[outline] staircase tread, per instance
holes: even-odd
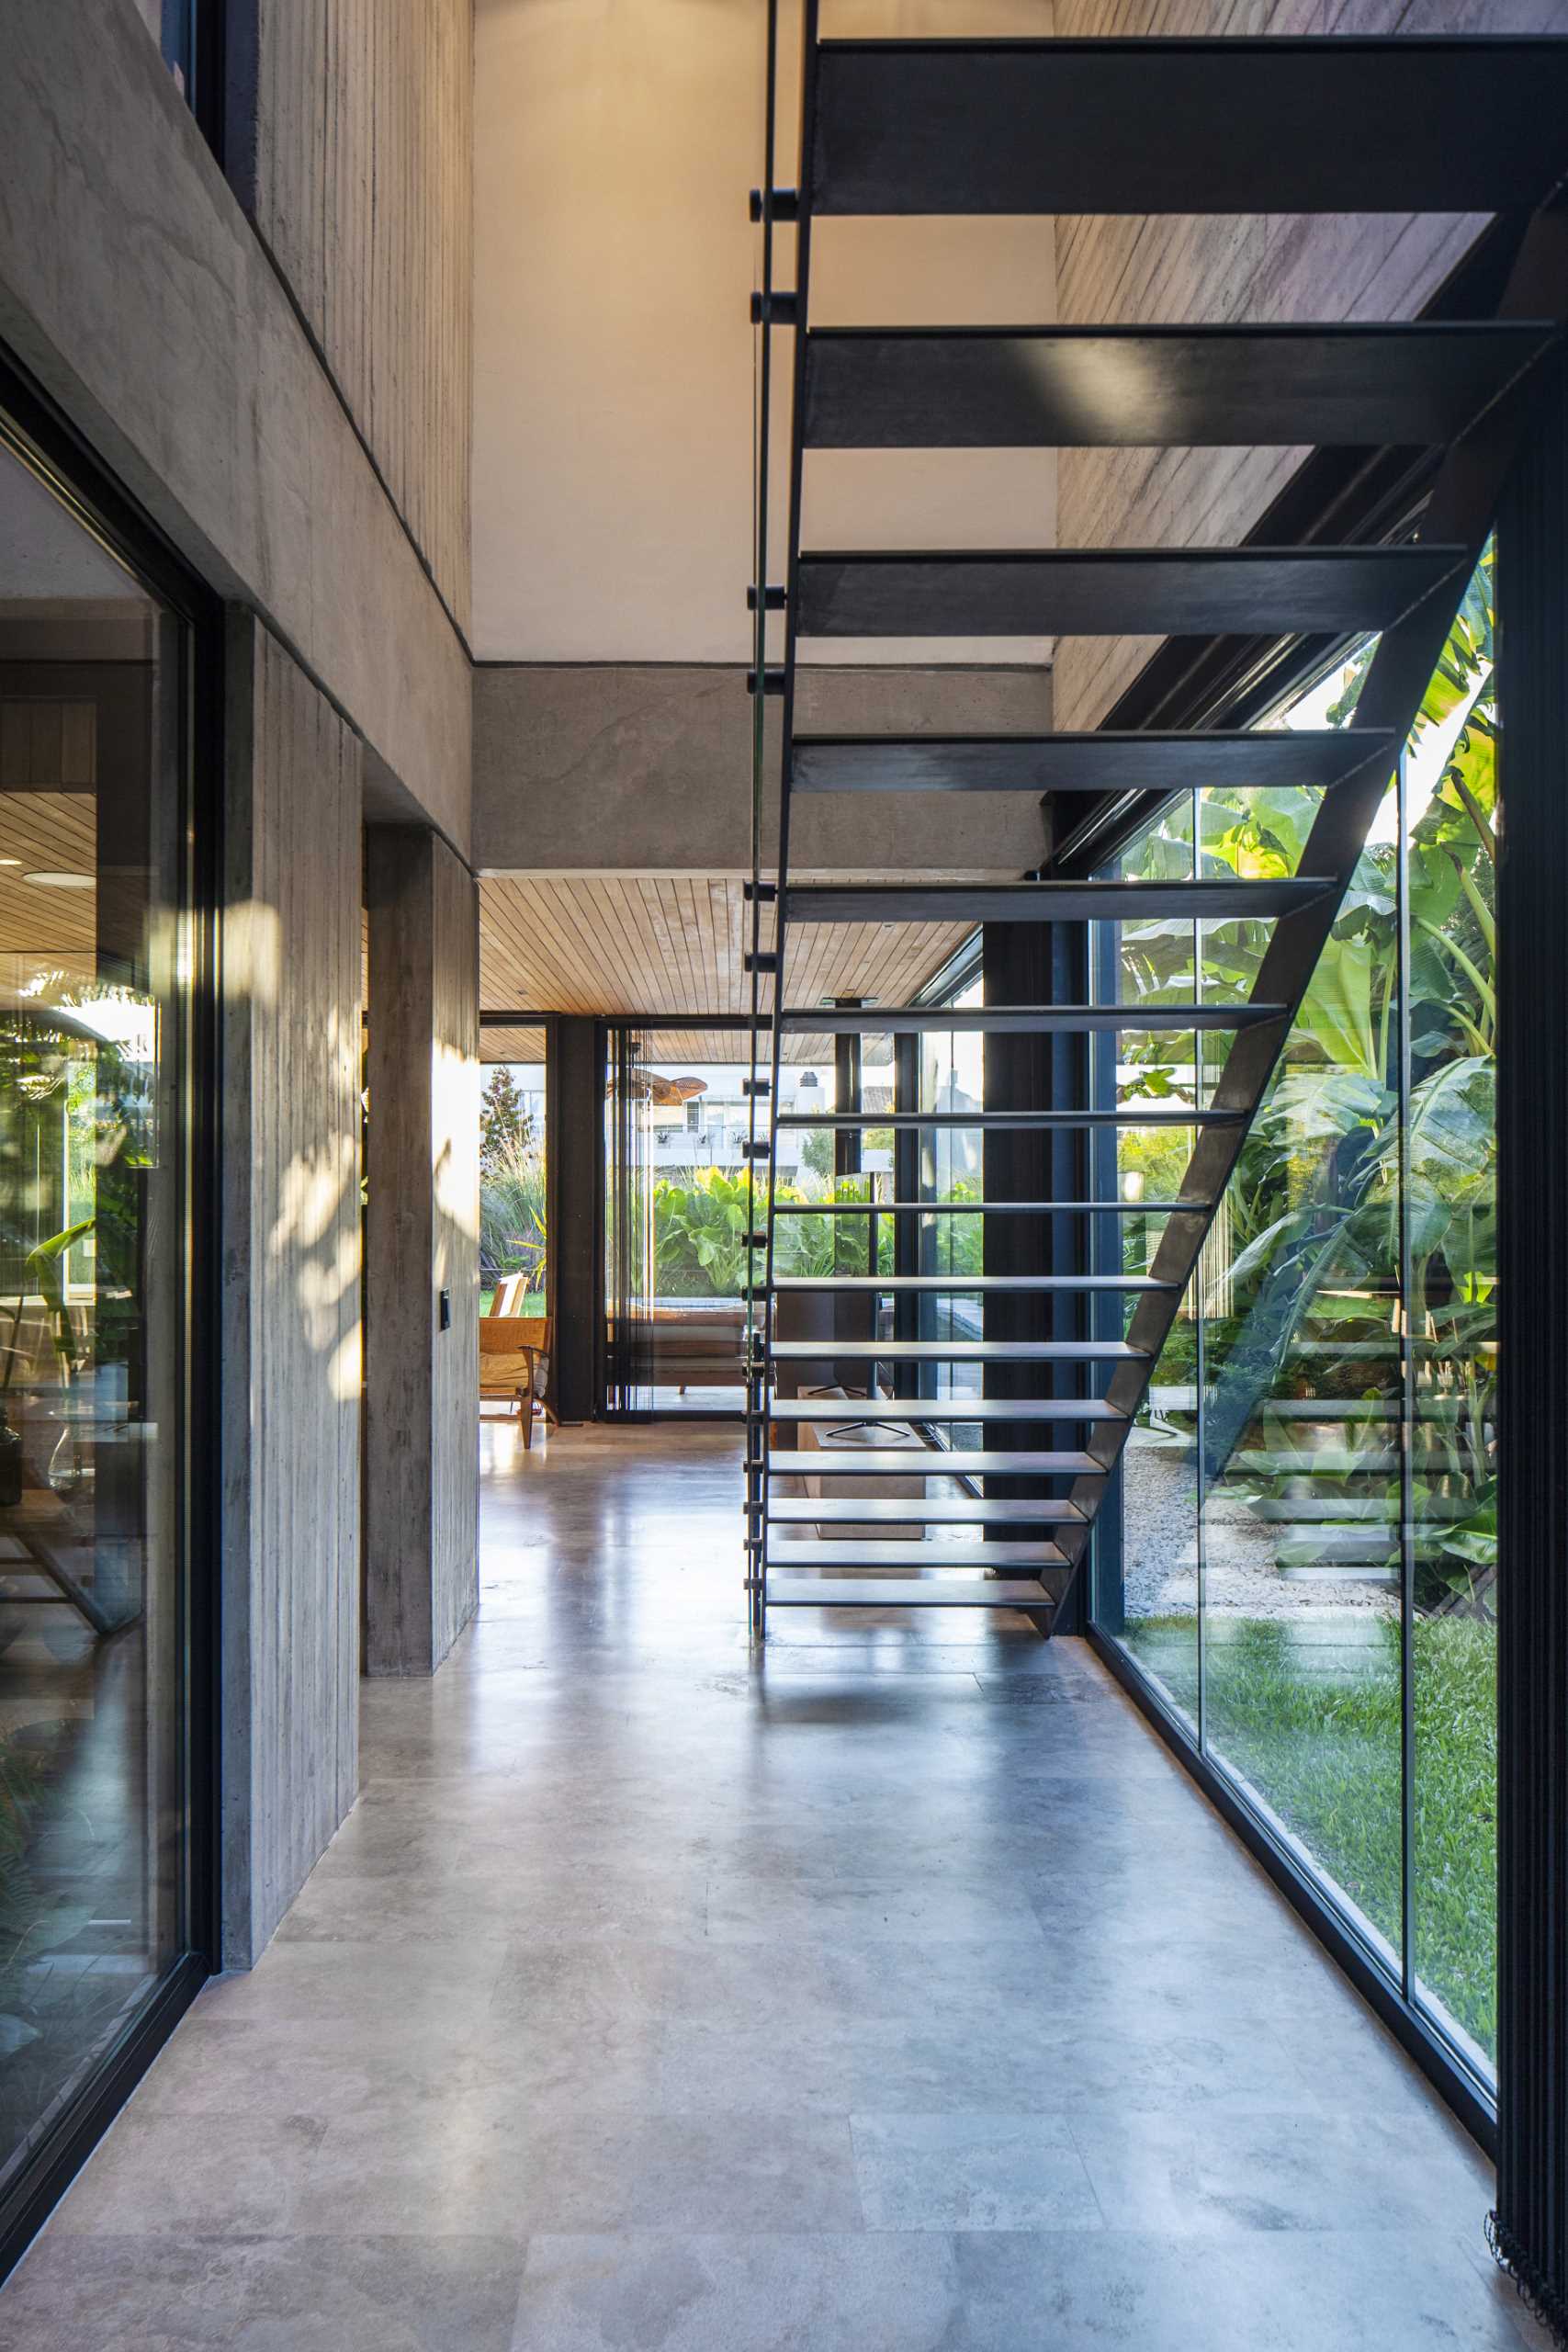
[[[1033,1034],[1052,1031],[1207,1028],[1238,1028],[1284,1017],[1289,1008],[1275,1003],[1166,1005],[936,1007],[784,1008],[780,1025],[791,1032],[813,1030],[827,1034],[950,1033]]]
[[[945,1579],[952,1571],[970,1570],[978,1577],[994,1567],[1031,1568],[1039,1571],[1063,1569],[1068,1563],[1059,1545],[1048,1540],[986,1539],[966,1542],[949,1537],[928,1542],[917,1539],[831,1537],[801,1539],[782,1537],[769,1543],[767,1555],[770,1567],[826,1568],[835,1566],[865,1568],[917,1567]]]
[[[1561,38],[1472,35],[1454,37],[1269,37],[824,41],[818,43],[816,114],[804,196],[816,214],[1100,214],[1480,212],[1537,206],[1563,175],[1562,122],[1568,119],[1568,52]]]
[[[1129,1416],[1102,1398],[924,1398],[786,1397],[770,1394],[767,1406],[768,1419],[780,1423],[833,1423],[848,1428],[878,1420],[966,1423],[1042,1421],[1126,1424]]]
[[[867,1526],[1083,1524],[1086,1514],[1071,1502],[1050,1498],[916,1498],[815,1497],[771,1498],[765,1516],[770,1525],[827,1525],[835,1521]]]
[[[1053,1610],[1054,1600],[1042,1584],[1025,1579],[940,1580],[936,1578],[817,1577],[770,1571],[767,1593],[768,1607],[852,1607],[884,1609],[915,1607]]]
[[[807,341],[803,441],[807,448],[1317,447],[1439,447],[1467,430],[1556,338],[1551,320],[1168,324],[1152,326],[1026,325],[814,328]]]
[[[1210,1204],[1201,1201],[1121,1200],[1096,1201],[969,1201],[774,1202],[774,1216],[889,1214],[900,1211],[946,1215],[1026,1214],[1187,1214],[1205,1212]]]
[[[774,1124],[781,1130],[900,1128],[1026,1130],[1086,1126],[1172,1127],[1235,1124],[1250,1114],[1237,1109],[1182,1106],[1166,1107],[1135,1098],[1113,1108],[1062,1111],[859,1112],[778,1113]]]
[[[1337,784],[1355,775],[1373,758],[1395,759],[1398,746],[1391,730],[1345,729],[1199,731],[1101,730],[1023,737],[986,736],[861,737],[796,733],[792,737],[791,791],[810,793],[894,790],[1059,792],[1173,788],[1185,785],[1222,784],[1228,788]]]
[[[800,638],[1241,634],[1247,637],[1389,629],[1470,560],[1463,547],[1414,543],[1394,546],[1200,548],[900,551],[803,550],[799,558],[796,632]]]
[[[1105,1476],[1104,1465],[1088,1452],[1058,1449],[1021,1449],[1015,1451],[887,1446],[857,1448],[841,1447],[773,1448],[767,1458],[771,1476],[842,1477],[895,1476],[941,1479],[966,1476]],[[917,1420],[923,1416],[919,1400],[909,1400],[910,1418]]]
[[[859,1295],[896,1292],[922,1294],[969,1293],[1003,1294],[1016,1292],[1072,1295],[1079,1293],[1139,1294],[1167,1291],[1179,1286],[1144,1276],[1114,1275],[995,1275],[951,1273],[902,1275],[774,1275],[772,1286],[775,1292],[795,1295],[821,1292]]]
[[[1122,880],[996,883],[915,883],[789,885],[784,893],[785,912],[793,923],[906,922],[1105,920],[1131,922],[1190,918],[1220,921],[1269,920],[1311,905],[1336,887],[1328,878],[1300,875],[1269,879]]]
[[[775,1361],[792,1363],[806,1361],[1036,1363],[1040,1362],[1147,1361],[1147,1353],[1119,1340],[1060,1341],[907,1340],[898,1339],[865,1340],[820,1339],[773,1340],[770,1351]]]

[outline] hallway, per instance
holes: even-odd
[[[1081,1645],[1043,1645],[1019,1619],[784,1624],[754,1668],[741,1626],[737,1432],[573,1429],[526,1455],[505,1423],[485,1422],[481,1614],[434,1681],[366,1686],[362,1797],[258,1967],[204,1992],[0,2302],[0,2346],[36,2352],[231,2345],[278,2352],[1021,2352],[1125,2346],[1142,2352],[1383,2352],[1541,2342],[1484,2251],[1490,2172]]]

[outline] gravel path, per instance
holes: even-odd
[[[1125,1606],[1129,1617],[1190,1614],[1196,1608],[1197,1592],[1195,1474],[1188,1447],[1134,1431],[1123,1458]],[[1205,1610],[1232,1615],[1288,1620],[1323,1610],[1393,1613],[1397,1600],[1388,1588],[1348,1580],[1314,1585],[1282,1578],[1274,1564],[1275,1534],[1254,1517],[1242,1498],[1224,1495],[1208,1507],[1205,1549]]]

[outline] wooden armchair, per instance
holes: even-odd
[[[536,1407],[553,1423],[559,1419],[547,1401],[553,1336],[553,1317],[491,1314],[479,1317],[479,1376],[480,1399],[505,1397],[522,1416],[525,1447],[531,1447]]]

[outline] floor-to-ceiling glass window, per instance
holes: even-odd
[[[982,1275],[985,1260],[985,1217],[972,1205],[984,1200],[984,1128],[962,1124],[965,1114],[983,1111],[985,1100],[985,1040],[982,1033],[933,1027],[919,1036],[919,1109],[952,1123],[920,1130],[914,1145],[918,1200],[933,1204],[919,1217],[918,1272],[927,1276]],[[918,1328],[922,1340],[979,1341],[984,1339],[982,1293],[957,1290],[920,1294]],[[918,1385],[920,1394],[936,1399],[983,1395],[983,1366],[977,1363],[922,1363]],[[971,1010],[983,1003],[984,977],[976,967],[947,1001],[955,1010]],[[979,1446],[985,1424],[941,1424],[940,1436],[959,1450]]]
[[[605,1265],[607,1405],[610,1411],[736,1417],[744,1411],[744,1336],[750,1202],[747,1148],[753,1127],[753,1104],[743,1090],[750,1070],[749,1035],[741,1026],[611,1024],[605,1125]],[[773,1170],[780,1202],[798,1206],[833,1196],[835,1137],[831,1129],[807,1126],[781,1131]],[[834,1272],[836,1245],[850,1272],[864,1265],[864,1226],[835,1241],[835,1219],[808,1215],[779,1220],[778,1271]],[[780,1072],[780,1110],[805,1118],[833,1112],[836,1097],[832,1041],[804,1039]],[[846,1180],[847,1190],[864,1186],[891,1151],[874,1133],[864,1140],[865,1177]],[[765,1216],[769,1182],[758,1176],[758,1216]]]
[[[188,762],[191,632],[67,505],[0,416],[0,2208],[17,2205],[75,2103],[206,1928],[193,1914],[189,1710],[193,1628],[185,1564],[194,1518],[186,1470],[190,1263],[190,995],[201,939],[191,920]]]
[[[1201,1457],[1206,1747],[1243,1781],[1277,1829],[1336,1889],[1364,1935],[1397,1972],[1403,1939],[1401,1676],[1403,1636],[1400,1483],[1403,1352],[1399,1249],[1400,968],[1399,784],[1392,778],[1340,919],[1317,967],[1216,1217],[1204,1259],[1204,1416]],[[1201,793],[1199,814],[1207,870],[1264,876],[1295,872],[1319,791]],[[1201,962],[1208,989],[1245,999],[1267,940],[1264,924],[1203,925]],[[1347,716],[1359,666],[1350,664],[1294,707],[1297,723]],[[1217,1076],[1230,1036],[1204,1035],[1206,1068]]]
[[[1483,2080],[1495,2057],[1495,758],[1499,719],[1492,687],[1493,566],[1489,552],[1475,579],[1216,1216],[1183,1316],[1178,1318],[1125,1457],[1122,1505],[1096,1546],[1095,1619],[1157,1683],[1280,1844],[1314,1877],[1370,1952]],[[1264,877],[1296,871],[1322,789],[1213,790],[1182,797],[1123,860],[1123,870],[1163,871],[1173,831],[1193,842],[1197,872]],[[1097,954],[1103,990],[1125,1001],[1179,974],[1205,1009],[1246,1000],[1268,937],[1264,925],[1203,923],[1191,956],[1169,926],[1150,944],[1112,933]],[[1122,1033],[1115,1070],[1119,1100],[1139,1090],[1203,1106],[1232,1042],[1222,1024],[1177,1045]],[[1319,727],[1348,721],[1369,653],[1366,648],[1301,694],[1274,724]],[[1142,1177],[1125,1130],[1114,1182]],[[1136,1228],[1122,1218],[1124,1262],[1138,1260]]]
[[[542,1023],[502,1027],[481,1023],[481,1057],[485,1065],[480,1104],[480,1238],[481,1313],[491,1312],[498,1288],[517,1277],[506,1302],[513,1314],[537,1317],[552,1312],[547,1198],[547,1028]]]
[[[1426,703],[1427,718],[1405,770],[1401,837],[1406,862],[1405,1309],[1409,1487],[1405,1562],[1412,1604],[1409,1658],[1412,1725],[1411,1974],[1416,1995],[1484,2065],[1495,2066],[1497,1446],[1495,873],[1499,710],[1494,686],[1495,561],[1490,554],[1476,576]]]

